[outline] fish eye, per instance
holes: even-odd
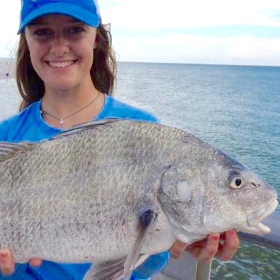
[[[243,182],[242,178],[238,177],[234,177],[230,182],[230,187],[234,189],[239,189],[243,187],[244,185],[244,180]]]

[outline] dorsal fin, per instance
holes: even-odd
[[[112,119],[104,119],[96,121],[92,121],[79,125],[73,127],[69,129],[64,131],[57,135],[51,138],[50,140],[56,139],[59,139],[88,129],[95,128],[101,125],[103,125],[122,120],[120,119],[114,118],[116,119],[110,118]],[[37,144],[26,142],[17,143],[9,142],[0,142],[0,161],[2,161],[13,155],[17,152],[22,151],[28,147],[29,149],[32,145],[36,145]],[[45,140],[40,143],[44,142],[49,141],[49,140]]]
[[[22,151],[28,147],[30,147],[35,144],[30,143],[26,142],[19,143],[5,142],[0,142],[0,161],[2,161],[13,155],[13,154],[17,152]]]
[[[99,126],[114,122],[119,121],[122,119],[112,118],[104,119],[100,120],[87,122],[73,127],[64,131],[50,139],[58,139],[66,136],[73,135],[73,134],[87,130],[87,129],[96,128]]]

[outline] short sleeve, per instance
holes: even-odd
[[[170,257],[170,253],[167,251],[151,256],[144,262],[144,263],[137,268],[136,269],[133,273],[131,280],[149,279],[154,275],[162,271],[167,264]]]

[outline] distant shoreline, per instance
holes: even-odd
[[[11,58],[0,58],[0,80],[5,79],[13,77],[15,77],[15,59]]]
[[[7,79],[7,77],[12,78],[16,77],[15,76],[15,58],[0,58],[0,80]],[[264,67],[271,68],[280,67],[280,66],[276,66],[254,65],[229,65],[225,64],[219,65],[221,64],[216,64],[188,63],[176,63],[156,62],[143,62],[123,61],[118,61],[118,63],[123,64],[127,63],[130,64],[174,64],[179,65],[177,64],[188,65],[193,65],[200,66],[198,65],[213,66],[223,66],[228,67],[226,66],[237,67]]]

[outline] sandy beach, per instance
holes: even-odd
[[[8,73],[8,77],[14,77],[15,73],[15,60],[12,58],[0,58],[0,79],[6,79]]]

